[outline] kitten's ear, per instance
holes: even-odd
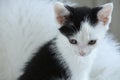
[[[113,3],[107,3],[107,4],[100,6],[103,8],[98,12],[97,16],[99,21],[102,21],[104,25],[109,24],[111,22],[111,18],[113,9]]]
[[[65,17],[69,15],[70,13],[66,7],[65,7],[63,3],[59,2],[58,2],[54,5],[54,9],[56,17],[57,22],[61,25],[63,25],[66,19]]]

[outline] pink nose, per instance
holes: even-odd
[[[81,51],[80,54],[81,56],[85,56],[85,52]]]

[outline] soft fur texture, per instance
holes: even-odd
[[[74,49],[69,44],[69,42],[64,33],[60,34],[59,33],[57,28],[61,28],[59,26],[63,25],[63,23],[60,23],[60,25],[56,22],[54,10],[54,2],[49,1],[33,0],[1,0],[0,3],[0,80],[16,80],[24,73],[22,69],[24,69],[26,65],[26,62],[30,61],[33,56],[35,56],[35,54],[41,46],[42,46],[47,42],[52,39],[57,35],[56,45],[58,46],[59,50],[59,52],[63,53],[67,53],[65,54],[61,54],[68,65],[72,75],[72,79],[70,80],[88,80],[88,75],[90,73],[90,80],[119,80],[120,78],[120,56],[119,47],[117,43],[113,40],[109,34],[104,38],[102,38],[101,42],[99,45],[92,54],[89,55],[84,57],[78,57],[81,55],[77,54],[72,54],[74,53]],[[96,37],[103,36],[104,35],[104,31],[108,30],[108,24],[105,28],[107,29],[101,28],[101,25],[99,24],[93,34],[97,34]],[[81,25],[83,26],[87,26],[82,28],[81,27],[82,31],[87,32],[86,30],[92,30],[93,27],[88,24],[90,23],[86,21]],[[96,55],[93,55],[93,53],[97,53],[97,57],[95,58]],[[99,29],[101,33],[97,33],[97,29],[99,32]],[[87,70],[87,73],[84,73],[84,70]],[[82,38],[77,38],[81,41],[84,41],[79,39],[81,39]],[[91,68],[92,66],[92,71],[90,70]],[[89,33],[85,33],[83,34],[87,34]],[[87,75],[83,75],[86,74],[88,74]],[[110,20],[108,23],[109,24]],[[56,34],[58,33],[59,35]]]

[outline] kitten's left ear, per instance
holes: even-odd
[[[99,21],[102,21],[104,25],[106,25],[110,23],[111,22],[111,18],[113,9],[113,3],[107,3],[107,4],[100,6],[103,8],[98,12],[97,16]]]
[[[63,3],[59,2],[58,2],[54,5],[54,9],[57,21],[60,25],[63,25],[66,19],[66,15],[67,17],[70,13],[66,7],[65,7]]]

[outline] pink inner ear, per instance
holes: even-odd
[[[56,3],[54,7],[56,17],[57,21],[60,25],[63,25],[65,21],[66,18],[64,17],[69,15],[69,12],[64,5],[65,4],[58,2],[60,3]]]
[[[105,24],[103,25],[107,24],[107,23],[109,20],[112,13],[112,7],[108,5],[108,6],[103,7],[103,9],[99,11],[97,16],[99,17],[97,18]]]
[[[61,16],[57,16],[57,19],[58,23],[62,25],[62,23],[63,25],[65,21],[65,17]]]
[[[104,25],[107,24],[107,23],[109,19],[107,16],[103,15],[98,15],[98,19],[104,23]]]

